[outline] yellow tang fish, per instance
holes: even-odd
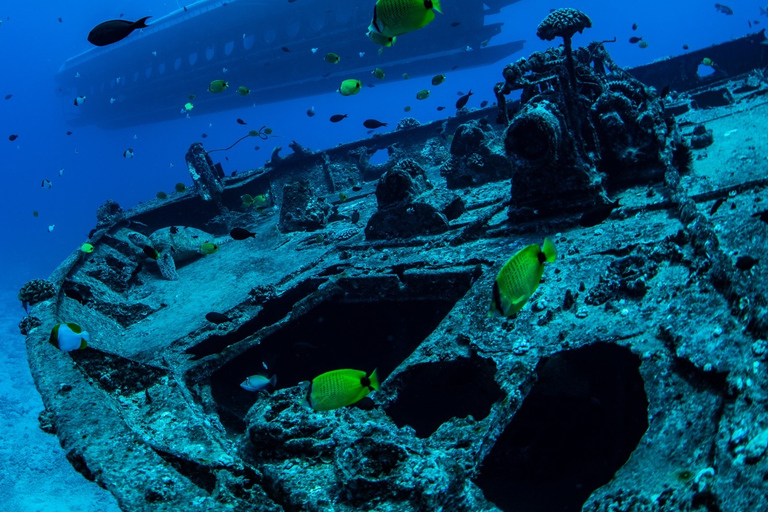
[[[441,12],[440,0],[378,0],[375,5],[373,18],[369,27],[369,38],[379,44],[383,44],[381,40],[392,38],[422,28],[431,22],[435,17],[434,11]]]
[[[373,390],[379,389],[379,383],[376,369],[368,377],[364,371],[350,369],[341,369],[324,373],[313,379],[309,385],[306,400],[310,407],[316,411],[327,411],[351,405],[361,400]]]
[[[53,327],[49,340],[52,345],[63,351],[68,352],[73,350],[86,348],[87,344],[90,340],[88,332],[82,330],[79,325],[72,323],[59,323]]]
[[[494,283],[492,301],[490,307],[489,316],[501,315],[510,316],[519,312],[539,286],[546,262],[554,262],[556,258],[556,249],[553,243],[549,238],[545,238],[542,248],[535,244],[530,245],[522,249],[506,262],[499,273]]]

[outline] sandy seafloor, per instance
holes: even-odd
[[[34,385],[27,362],[24,338],[19,332],[18,323],[25,314],[17,297],[18,290],[0,290],[0,334],[3,348],[0,352],[0,424],[2,431],[0,441],[0,509],[6,512],[116,512],[120,510],[113,496],[106,490],[77,473],[67,460],[56,436],[43,432],[39,427],[38,416],[43,409],[43,403]]]

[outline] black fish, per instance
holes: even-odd
[[[762,221],[768,223],[768,210],[763,210],[750,215],[755,218],[759,218]]]
[[[5,100],[8,100],[12,98],[13,94],[8,94],[5,96]]]
[[[453,22],[449,25],[452,27],[456,27],[460,25],[461,23],[457,21],[455,22]]]
[[[62,23],[63,21],[61,17],[58,18],[59,23]]]
[[[633,23],[632,28],[632,30],[637,30],[638,27],[636,23]]]
[[[349,116],[346,114],[342,115],[338,114],[330,116],[330,121],[334,123],[335,123],[339,122]]]
[[[457,101],[455,105],[456,109],[459,109],[464,107],[467,103],[471,95],[473,94],[471,88],[467,94],[460,97]]]
[[[151,15],[134,22],[123,20],[112,20],[104,22],[96,26],[88,35],[88,41],[97,46],[105,46],[122,40],[135,30],[147,27],[145,22]]]
[[[221,313],[215,312],[210,312],[205,315],[206,320],[213,323],[218,324],[226,323],[232,321],[227,316]]]
[[[289,47],[284,46],[282,47],[281,48],[282,51],[288,53],[292,51],[288,48]]]
[[[246,229],[238,227],[236,227],[231,230],[230,235],[234,240],[245,240],[250,237],[255,237],[255,233],[253,233]]]
[[[743,256],[739,256],[736,261],[735,265],[739,270],[744,271],[748,271],[759,262],[759,259],[756,259],[748,255]]]
[[[689,45],[685,44],[684,43],[683,48],[684,50],[688,50],[689,49]]]
[[[9,139],[9,141],[15,141],[18,137],[18,135],[16,134],[12,134],[8,137]]]
[[[179,228],[175,226],[171,226],[170,229],[170,233],[173,234],[177,234],[179,232]]]
[[[245,121],[239,118],[236,119],[238,120],[236,120],[238,124],[244,125],[248,124]]]
[[[722,4],[716,3],[715,6],[716,11],[720,12],[726,15],[732,15],[735,13],[734,12],[731,8],[727,6]]]
[[[74,133],[71,131],[67,131],[66,134],[68,136],[72,135]]]
[[[207,139],[207,135],[206,133],[202,133],[201,136],[201,138],[205,139],[206,137]]]
[[[709,212],[710,216],[711,215],[715,214],[722,204],[723,204],[725,200],[726,199],[721,197],[716,200],[712,206]]]
[[[351,215],[351,219],[350,219],[353,224],[357,224],[359,222],[360,218],[360,213],[358,210],[354,210],[352,214]]]
[[[483,100],[480,105],[481,108],[485,108],[488,104],[489,103],[488,100]]]
[[[670,91],[670,86],[668,83],[662,90],[660,94],[660,98],[665,98],[669,95]]]
[[[579,224],[583,227],[591,227],[601,223],[607,219],[615,208],[619,207],[619,200],[614,201],[616,202],[600,205],[599,205],[583,213],[579,220]]]
[[[629,38],[629,42],[632,44],[638,43],[638,42],[642,41],[642,37],[638,37],[634,36]]]
[[[437,109],[437,111],[441,111],[445,109],[447,107],[443,106],[438,106]]]
[[[151,259],[158,260],[159,258],[159,254],[157,250],[156,250],[152,247],[148,245],[145,245],[142,250],[147,257]]]
[[[363,125],[367,128],[372,129],[376,129],[385,126],[387,126],[387,123],[384,123],[374,119],[368,119],[363,122]]]

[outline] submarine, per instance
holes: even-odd
[[[171,120],[184,115],[184,106],[194,94],[194,107],[202,107],[209,112],[240,108],[244,99],[233,91],[242,85],[249,89],[248,101],[257,105],[335,91],[342,80],[351,77],[368,77],[375,68],[381,68],[387,76],[378,83],[397,80],[406,72],[413,77],[435,74],[451,69],[466,69],[497,62],[521,50],[525,40],[493,45],[488,43],[501,32],[502,23],[486,23],[486,17],[499,13],[502,8],[520,0],[465,0],[459,13],[438,14],[428,30],[415,31],[403,36],[392,47],[384,48],[371,42],[365,34],[373,13],[373,3],[351,3],[341,0],[309,0],[301,2],[262,0],[199,0],[156,19],[150,18],[147,27],[112,45],[91,48],[65,61],[56,75],[57,91],[62,101],[66,123],[74,126],[95,125],[107,129]],[[208,84],[215,79],[226,80],[233,89],[226,94],[207,93]],[[323,58],[329,51],[342,57],[337,64],[330,64]],[[87,102],[79,108],[71,106],[76,96],[86,96]]]

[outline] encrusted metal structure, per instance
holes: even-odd
[[[524,89],[520,105],[495,108],[461,113],[445,121],[422,126],[410,119],[393,132],[316,153],[293,143],[293,153],[282,158],[277,150],[267,167],[223,178],[201,144],[191,147],[187,159],[196,187],[124,212],[112,202],[101,208],[90,254],[75,252],[49,279],[57,293],[32,305],[25,326],[30,367],[47,409],[40,423],[59,437],[70,461],[84,476],[111,490],[125,511],[229,510],[248,511],[453,511],[578,510],[597,511],[759,510],[768,508],[763,479],[768,470],[766,416],[766,271],[760,263],[766,256],[766,227],[761,215],[767,183],[759,150],[723,134],[743,108],[764,116],[768,105],[754,103],[767,84],[739,93],[748,76],[713,85],[727,89],[736,103],[674,118],[659,95],[613,65],[601,42],[573,50],[575,81],[559,49],[508,66],[499,96],[518,85]],[[551,236],[559,252],[530,303],[514,318],[489,318],[490,291],[498,270],[516,250]],[[334,368],[378,369],[382,388],[355,406],[321,413],[304,406],[301,382]],[[92,334],[88,349],[64,353],[47,343],[52,326],[61,321],[76,322]],[[262,394],[245,391],[238,384],[265,366],[278,377],[277,389]],[[692,151],[687,140],[702,121],[715,134],[712,146]],[[175,277],[141,250],[147,239],[173,258]],[[247,227],[256,237],[234,241],[228,234],[233,227]],[[390,154],[386,164],[372,165],[369,158],[383,148]],[[219,251],[204,256],[196,243],[217,243]],[[266,197],[257,208],[243,201],[243,195]],[[222,313],[227,320],[216,324],[205,319],[208,312]],[[611,206],[596,222],[593,208]],[[714,172],[722,163],[737,172]]]

